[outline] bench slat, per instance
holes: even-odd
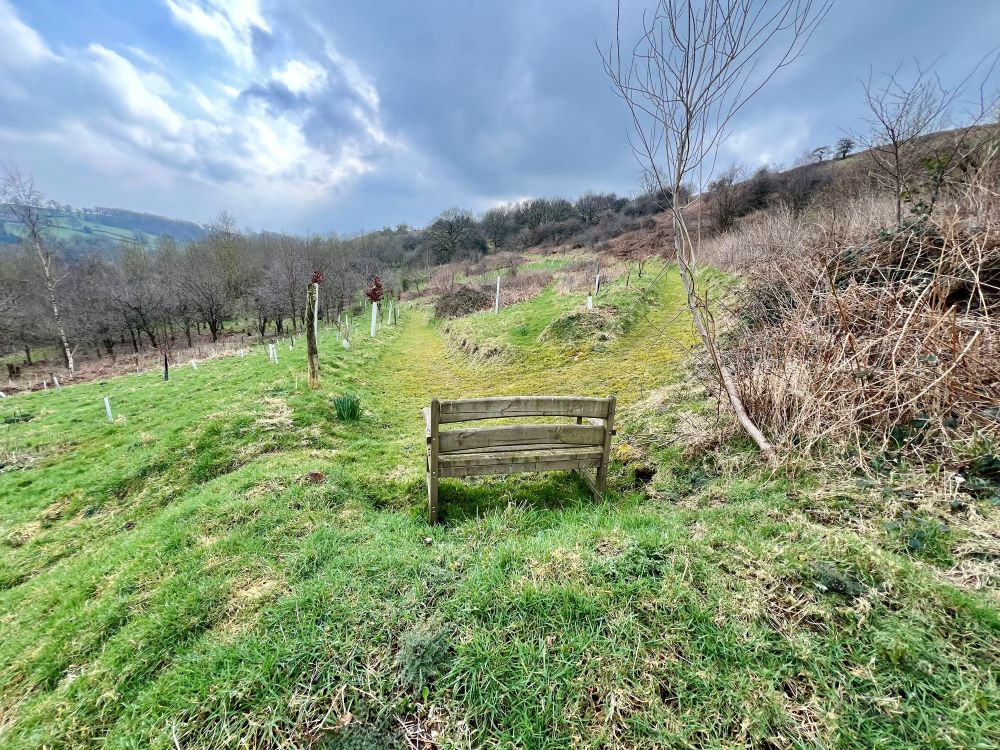
[[[498,397],[445,401],[440,402],[440,422],[445,423],[512,417],[548,416],[588,417],[604,419],[608,416],[610,399],[600,398],[557,396],[551,397],[537,396],[528,397]]]
[[[472,449],[508,446],[523,446],[526,450],[537,444],[546,444],[572,446],[599,446],[603,445],[605,435],[604,426],[565,424],[543,424],[541,425],[509,425],[493,427],[443,430],[439,433],[440,437],[439,450],[441,454],[453,453]]]
[[[454,456],[459,455],[469,455],[479,453],[498,453],[513,452],[529,450],[567,449],[569,446],[557,443],[537,443],[539,444],[523,445],[492,446],[468,449],[452,452],[444,455]]]
[[[602,459],[602,448],[581,448],[540,451],[514,451],[490,454],[482,453],[459,455],[443,455],[439,457],[440,477],[452,477],[523,472],[534,472],[593,468],[599,466]]]

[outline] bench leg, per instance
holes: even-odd
[[[432,465],[428,460],[427,482],[428,488],[428,506],[430,522],[432,525],[438,523],[438,484],[437,467]]]
[[[607,488],[607,463],[605,460],[598,468],[596,474],[596,484],[595,493],[599,500]]]
[[[585,469],[574,469],[573,471],[585,482],[591,491],[595,501],[599,502],[603,498],[597,487],[596,483],[587,472]]]

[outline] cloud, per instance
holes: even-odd
[[[326,71],[321,67],[313,63],[293,59],[288,61],[283,69],[276,71],[273,75],[274,80],[281,83],[294,94],[301,94],[314,93],[324,88],[327,78]]]
[[[101,43],[53,52],[40,34],[23,22],[6,0],[0,0],[0,33],[15,41],[0,49],[0,75],[16,84],[0,87],[0,106],[6,113],[0,126],[0,136],[9,141],[40,140],[91,164],[107,174],[162,185],[193,179],[216,185],[236,185],[245,190],[280,194],[285,201],[321,197],[374,169],[379,160],[402,148],[384,129],[374,86],[351,61],[324,43],[315,59],[301,54],[283,59],[265,71],[253,60],[254,34],[268,30],[255,1],[198,3],[191,0],[168,0],[169,10],[189,28],[221,45],[238,65],[215,73],[220,77],[178,81],[165,63],[136,46],[127,48],[128,58]]]
[[[244,67],[252,66],[254,59],[254,47],[260,44],[270,30],[261,13],[258,0],[165,0],[174,20],[180,25],[216,43],[238,64]]]
[[[751,123],[743,125],[737,124],[720,149],[719,166],[724,166],[720,161],[727,155],[732,159],[754,166],[788,165],[801,155],[808,145],[812,132],[808,117],[803,115],[786,111],[773,112],[756,116]]]
[[[32,67],[42,62],[53,59],[54,55],[37,32],[22,22],[12,6],[5,0],[0,0],[0,31],[3,37],[3,42],[0,46],[0,67],[14,71]]]

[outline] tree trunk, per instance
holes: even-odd
[[[709,328],[702,313],[703,304],[698,296],[695,282],[696,270],[696,260],[691,248],[691,239],[678,204],[679,185],[675,185],[672,209],[675,251],[679,274],[685,289],[688,308],[692,315],[694,325],[710,357],[717,375],[740,425],[758,446],[767,461],[772,465],[777,464],[777,455],[774,447],[748,414],[742,401],[733,374],[720,358],[713,333]]]
[[[40,243],[35,239],[35,249],[43,268],[45,283],[54,319],[59,335],[65,364],[72,374],[74,370],[73,354],[70,348],[62,320],[61,313],[56,298],[55,282],[52,277],[51,270],[51,262]]]
[[[219,321],[215,320],[209,320],[207,323],[211,333],[213,343],[218,342],[218,333],[221,327]]]
[[[30,366],[32,365],[31,352],[30,346],[24,346],[25,360],[25,365]]]

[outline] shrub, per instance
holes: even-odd
[[[855,456],[860,465],[873,468],[881,456],[960,467],[968,459],[961,446],[975,443],[983,456],[1000,441],[996,393],[998,377],[996,353],[1000,348],[1000,227],[994,215],[975,216],[972,209],[986,198],[972,191],[946,210],[896,226],[893,201],[865,194],[844,207],[816,211],[807,220],[780,206],[740,224],[738,230],[719,238],[716,249],[747,276],[729,312],[735,324],[723,341],[725,359],[733,372],[750,415],[791,454],[815,451]]]
[[[493,302],[493,297],[485,291],[472,287],[462,287],[456,291],[443,294],[438,298],[435,304],[435,316],[442,318],[457,317],[470,314],[479,311],[489,309]]]
[[[338,419],[342,421],[355,421],[359,420],[362,414],[362,409],[361,400],[359,396],[353,393],[345,393],[334,398],[333,403]]]

